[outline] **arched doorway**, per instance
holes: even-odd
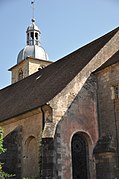
[[[88,162],[88,147],[86,139],[82,133],[78,133],[74,134],[74,135],[72,139],[71,145],[72,155],[72,171],[73,179],[89,179],[89,175]]]
[[[26,141],[25,144],[26,149],[26,153],[24,165],[24,176],[27,177],[37,177],[38,175],[38,144],[36,138],[33,136],[29,136]]]

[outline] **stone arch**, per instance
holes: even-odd
[[[38,143],[37,139],[33,136],[29,136],[26,140],[24,146],[25,144],[25,149],[24,164],[24,177],[37,177],[38,175]]]
[[[26,146],[27,144],[27,148],[29,144],[32,139],[36,139],[35,138],[34,136],[30,136],[26,139],[25,144]]]
[[[83,132],[77,132],[73,134],[71,141],[71,147],[72,163],[72,175],[73,179],[89,179],[89,143],[88,145],[89,136]]]

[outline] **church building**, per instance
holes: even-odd
[[[20,179],[31,177],[45,179],[119,179],[119,27],[62,58],[54,62],[49,61],[47,54],[40,44],[40,31],[33,18],[31,24],[27,29],[26,34],[26,47],[20,51],[17,58],[17,64],[9,69],[11,72],[11,82],[12,84],[0,90],[0,125],[4,131],[4,145],[7,150],[0,158],[4,164],[3,168],[5,172],[15,174],[13,178]]]

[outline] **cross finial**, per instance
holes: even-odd
[[[35,21],[35,16],[34,18],[35,14],[35,0],[33,0],[31,1],[32,9],[32,22]]]

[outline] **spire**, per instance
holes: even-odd
[[[35,12],[35,0],[33,1],[31,1],[32,9],[32,21],[31,19],[32,23],[30,26],[29,25],[26,32],[27,34],[27,45],[31,45],[29,46],[34,45],[40,46],[40,31],[37,25],[36,25],[34,16]]]
[[[32,20],[31,25],[29,25],[26,31],[26,44],[25,48],[22,49],[19,53],[17,57],[17,64],[18,64],[23,60],[27,59],[27,57],[29,57],[42,60],[48,60],[48,56],[44,49],[40,45],[40,30],[36,24],[34,16],[34,10],[35,6],[34,5],[35,1],[33,1],[35,0],[31,1],[32,9]]]
[[[33,1],[31,1],[32,9],[32,21],[36,22],[35,21],[35,0]]]

